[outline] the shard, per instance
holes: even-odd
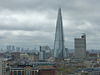
[[[57,19],[56,30],[55,35],[54,48],[54,57],[57,59],[63,60],[66,56],[64,44],[64,40],[63,29],[63,25],[61,12],[61,8],[59,8],[58,13]]]

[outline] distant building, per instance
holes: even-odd
[[[74,75],[100,75],[100,68],[81,68],[76,70],[75,69]]]
[[[20,54],[20,59],[23,60],[28,60],[29,59],[29,55],[27,54]]]
[[[22,49],[21,47],[21,51],[24,51],[23,47]]]
[[[82,38],[77,38],[73,39],[75,40],[74,44],[75,42],[75,57],[78,58],[82,59],[86,58],[86,35],[84,34],[80,37]]]
[[[66,58],[70,57],[68,55],[68,48],[65,48],[66,56]]]
[[[49,59],[47,58],[51,57],[51,50],[49,46],[40,46],[41,51],[46,54],[44,54],[45,59]]]
[[[53,62],[29,62],[29,65],[42,66],[40,65],[50,66],[54,66],[56,64]]]
[[[27,62],[33,62],[35,58],[35,56],[34,55],[24,54],[20,54],[20,61]]]
[[[20,59],[20,52],[12,52],[11,55],[11,59],[14,60],[19,61]]]
[[[97,58],[98,54],[96,53],[89,53],[88,60],[92,60],[96,61],[98,57]]]
[[[55,58],[53,57],[51,57],[47,60],[50,62],[54,62],[55,60]]]
[[[55,36],[54,47],[54,55],[55,59],[56,59],[65,60],[63,59],[67,56],[66,55],[64,44],[64,40],[63,27],[62,16],[61,12],[61,8],[59,8],[58,13],[57,21],[56,28]]]
[[[48,46],[39,46],[41,47],[41,51],[45,51],[45,53],[50,53],[51,51],[50,47]]]
[[[40,47],[39,57],[39,61],[45,61],[45,48],[43,46],[42,49],[40,45]]]
[[[12,46],[12,51],[15,52],[15,46]]]
[[[19,52],[20,52],[20,47],[16,47],[16,51]]]
[[[12,48],[11,50],[11,45],[8,45],[7,47],[7,51],[11,52]]]
[[[56,73],[55,69],[40,69],[38,75],[56,75]]]
[[[39,61],[45,61],[45,52],[44,51],[40,51],[39,54]]]

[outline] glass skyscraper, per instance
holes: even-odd
[[[64,40],[63,29],[63,25],[61,12],[61,8],[59,8],[58,13],[57,21],[56,28],[55,36],[54,47],[54,56],[56,59],[60,59],[63,60],[66,56],[64,44]]]

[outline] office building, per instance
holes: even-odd
[[[45,61],[45,52],[44,51],[40,51],[39,54],[39,61]]]
[[[11,50],[11,45],[8,45],[7,47],[7,51],[11,52],[12,48]]]
[[[44,47],[42,48],[41,49],[41,45],[40,48],[39,57],[39,61],[45,61],[45,51]]]
[[[51,53],[51,50],[49,46],[39,46],[41,47],[41,51],[45,51],[45,53]]]
[[[16,47],[16,51],[19,52],[20,52],[20,47]]]
[[[12,46],[12,51],[15,52],[15,46]]]
[[[45,59],[47,59],[51,57],[52,56],[50,47],[48,46],[40,46],[41,52],[42,50],[45,54]]]
[[[74,39],[75,43],[75,57],[81,59],[87,58],[86,57],[86,35],[84,34],[80,37],[82,38],[76,38]]]
[[[64,42],[63,27],[63,25],[61,12],[61,8],[59,8],[58,13],[57,21],[56,28],[55,36],[54,47],[54,57],[57,59],[63,60],[66,56],[65,52],[66,53],[65,51]]]

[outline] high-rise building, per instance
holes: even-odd
[[[16,51],[19,52],[20,52],[20,47],[16,47]]]
[[[12,46],[12,51],[15,52],[15,46]]]
[[[15,50],[15,46],[9,45],[7,47],[7,51],[12,52],[16,51]]]
[[[75,40],[74,44],[75,42],[75,57],[78,58],[82,59],[86,58],[86,35],[84,34],[80,37],[82,38],[77,38],[73,39]]]
[[[51,54],[51,50],[49,46],[39,46],[41,47],[41,51],[45,52],[45,59],[47,59],[51,57],[52,55]]]
[[[56,59],[60,59],[63,60],[66,56],[65,52],[66,53],[65,51],[64,42],[63,27],[63,25],[61,12],[61,8],[59,8],[58,13],[57,21],[56,28],[55,38],[54,45],[54,56]]]
[[[41,45],[40,48],[39,57],[39,61],[45,61],[45,50],[42,50]]]
[[[45,59],[45,52],[44,51],[40,51],[39,54],[39,61],[44,61]]]
[[[7,51],[9,51],[10,53],[11,49],[11,45],[8,45],[7,47]]]

